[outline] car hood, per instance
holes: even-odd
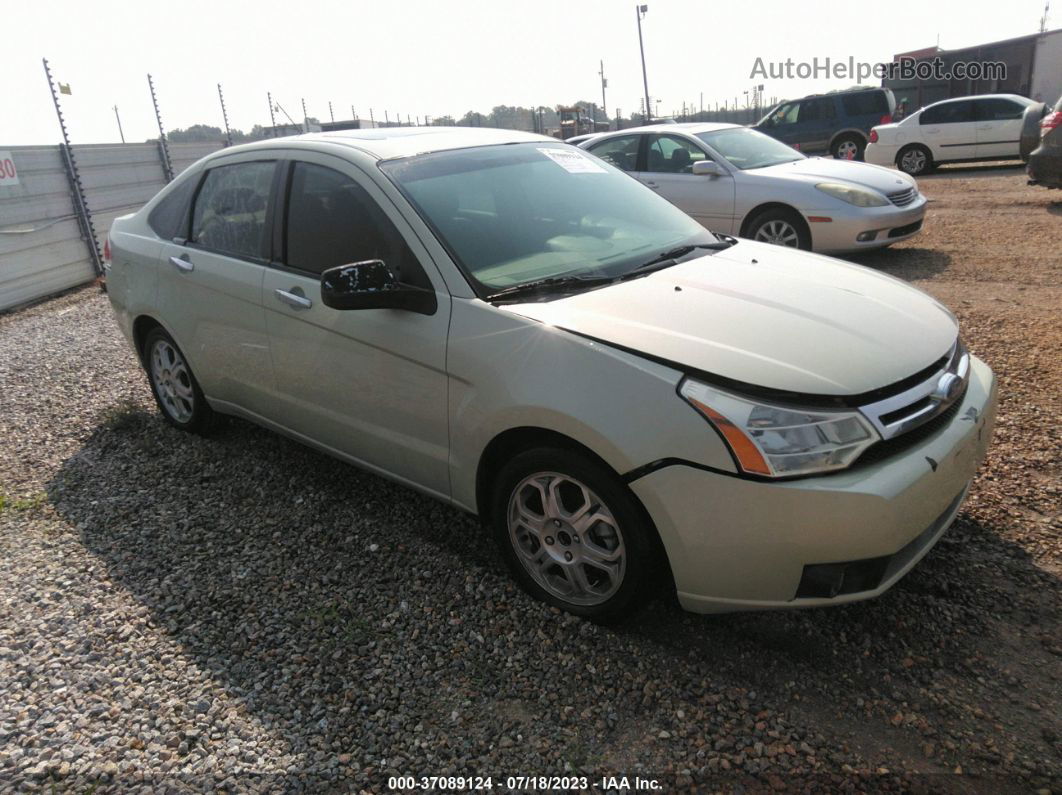
[[[732,248],[706,255],[638,278],[548,302],[505,305],[500,308],[678,366],[761,387],[810,395],[851,396],[888,386],[919,372],[947,353],[958,336],[955,318],[941,303],[904,282],[863,267],[809,253],[742,240]]]
[[[748,172],[763,176],[795,178],[812,183],[827,181],[851,183],[872,188],[885,194],[894,193],[916,185],[914,180],[894,170],[860,162],[813,157],[767,167]]]

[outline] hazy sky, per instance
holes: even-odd
[[[62,98],[73,143],[118,141],[112,105],[118,104],[127,141],[140,141],[157,135],[145,74],[153,73],[167,129],[198,123],[223,124],[215,85],[222,82],[232,127],[248,130],[255,123],[269,124],[267,90],[298,120],[304,97],[309,115],[327,119],[330,99],[337,119],[350,117],[352,103],[360,114],[444,115],[505,105],[537,105],[600,100],[599,61],[604,59],[609,112],[637,110],[642,88],[634,2],[615,0],[372,0],[271,2],[111,0],[7,0],[0,15],[6,33],[0,51],[0,145],[53,144],[61,138],[40,60],[48,56],[57,80],[70,83],[74,94]],[[739,96],[755,82],[750,76],[756,57],[776,61],[822,58],[888,61],[895,53],[933,45],[954,48],[1036,32],[1044,0],[889,0],[840,2],[755,0],[647,0],[649,8],[643,23],[650,92],[666,115],[686,101],[707,106]],[[766,81],[766,99],[845,87],[853,81]],[[1062,2],[1057,10],[1048,28],[1062,27]]]

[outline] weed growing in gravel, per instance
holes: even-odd
[[[141,410],[136,402],[127,398],[114,405],[108,407],[103,413],[102,417],[103,425],[113,431],[122,431],[130,429],[138,423]]]
[[[47,494],[43,492],[39,492],[28,497],[22,498],[16,498],[9,495],[0,494],[0,512],[7,510],[22,511],[26,511],[38,508],[47,502]]]

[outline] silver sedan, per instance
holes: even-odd
[[[921,230],[927,205],[913,178],[889,169],[862,163],[807,156],[757,131],[736,125],[698,123],[636,128],[594,136],[578,145],[611,163],[659,193],[710,230],[766,242],[826,253],[841,253],[881,247],[912,237]]]

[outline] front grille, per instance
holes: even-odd
[[[888,194],[887,197],[894,205],[902,207],[914,202],[918,195],[918,191],[916,187],[911,187],[903,190]]]
[[[965,391],[947,409],[927,422],[909,431],[887,440],[880,441],[865,450],[855,462],[852,467],[861,466],[879,462],[896,455],[935,435],[949,425],[962,404]]]
[[[904,226],[891,229],[888,233],[888,238],[894,238],[903,236],[917,232],[921,227],[923,222],[921,219],[913,223]]]

